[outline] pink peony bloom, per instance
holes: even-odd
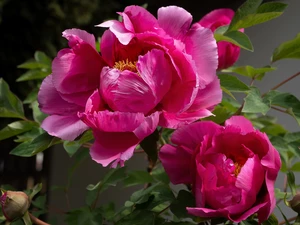
[[[183,183],[192,185],[196,201],[196,207],[187,207],[187,210],[190,214],[201,217],[224,217],[238,223],[256,212],[260,223],[267,219],[274,209],[276,202],[274,194],[274,184],[281,165],[279,154],[270,142],[266,134],[254,129],[250,121],[241,116],[234,116],[225,122],[225,126],[221,126],[210,121],[198,122],[182,127],[175,131],[171,138],[174,145],[167,144],[162,147],[159,156],[165,169],[171,180],[175,184]]]
[[[52,74],[45,78],[40,88],[38,96],[38,100],[41,111],[49,115],[43,122],[41,127],[51,135],[59,137],[65,140],[73,140],[84,131],[88,129],[88,126],[81,121],[77,115],[78,112],[84,112],[86,101],[93,92],[99,85],[99,75],[105,63],[95,48],[95,40],[94,36],[84,31],[76,29],[71,29],[63,32],[63,36],[69,41],[69,48],[63,49],[58,52],[57,57],[53,60],[52,67]]]
[[[103,35],[101,39],[101,55],[97,53],[94,47],[95,41],[93,36],[81,30],[68,30],[63,34],[69,41],[70,49],[61,50],[53,63],[53,74],[44,81],[39,96],[39,100],[42,111],[50,115],[43,123],[43,128],[51,134],[63,138],[73,139],[88,127],[92,128],[95,140],[90,152],[93,159],[104,166],[112,163],[112,167],[124,165],[124,161],[131,157],[136,146],[146,137],[153,133],[157,126],[176,128],[182,125],[190,123],[198,119],[212,115],[211,111],[215,105],[221,101],[222,95],[219,80],[216,75],[217,61],[217,47],[212,31],[197,24],[191,26],[192,16],[182,8],[173,6],[160,8],[157,19],[142,7],[136,6],[129,6],[120,14],[123,18],[123,22],[115,21],[107,21],[99,26],[110,27]],[[54,100],[60,103],[54,106]],[[65,103],[67,107],[60,107]]]
[[[205,15],[199,22],[200,25],[204,27],[209,28],[214,32],[215,30],[221,26],[229,25],[230,24],[235,12],[231,9],[223,8],[225,9],[220,9],[214,10],[211,12]],[[225,41],[221,41],[217,43],[218,47],[218,53],[219,59],[218,70],[224,69],[229,67],[233,65],[238,59],[240,52],[240,47],[237,46],[231,43]],[[245,29],[239,29],[242,33]]]

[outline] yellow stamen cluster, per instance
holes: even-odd
[[[234,165],[235,166],[234,175],[237,177],[241,170],[242,166],[242,165],[237,162],[235,162]]]
[[[127,59],[126,58],[126,62],[125,60],[120,60],[122,61],[115,62],[114,68],[115,68],[121,71],[128,70],[136,73],[138,72],[136,66],[137,61],[133,62],[132,62]]]

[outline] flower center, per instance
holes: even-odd
[[[133,62],[132,62],[127,59],[126,58],[126,62],[125,60],[120,60],[122,61],[115,62],[114,68],[115,68],[121,71],[128,70],[136,73],[138,72],[136,66],[137,61]]]
[[[242,165],[237,162],[235,162],[234,165],[235,167],[234,172],[233,172],[236,177],[237,177],[240,172],[243,165]]]

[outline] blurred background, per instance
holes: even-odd
[[[16,67],[33,56],[35,51],[43,51],[53,59],[59,50],[67,46],[67,41],[60,35],[65,29],[74,28],[80,28],[92,33],[99,38],[104,30],[94,26],[108,19],[117,19],[117,12],[122,11],[128,5],[139,5],[148,4],[147,9],[155,15],[160,6],[174,5],[181,6],[192,14],[195,22],[199,21],[202,16],[214,9],[221,8],[231,8],[235,10],[245,1],[241,0],[215,0],[205,1],[167,0],[151,0],[147,1],[133,0],[118,1],[114,0],[0,0],[0,74],[10,86],[11,89],[22,101],[34,86],[32,82],[14,82],[25,71]],[[75,163],[74,158],[70,158],[61,146],[56,146],[33,158],[23,158],[9,155],[9,151],[17,145],[12,138],[0,142],[0,184],[9,184],[20,191],[40,182],[44,183],[42,193],[47,193],[50,212],[46,217],[50,218],[55,217],[61,220],[60,211],[83,206],[85,201],[86,187],[89,183],[96,184],[108,170],[89,159],[85,160],[74,172],[72,182],[68,191],[68,198],[66,202],[66,194],[58,188],[52,188],[66,185],[69,171]],[[255,67],[262,67],[268,64],[273,51],[279,44],[295,37],[300,30],[300,0],[284,0],[289,5],[283,15],[272,21],[244,30],[254,44],[254,53],[242,51],[237,65],[251,65]],[[299,63],[295,60],[285,60],[274,63],[278,69],[270,74],[261,82],[255,84],[264,92],[289,76],[299,71]],[[100,203],[115,201],[120,207],[132,192],[132,188],[122,189],[117,187],[106,190],[105,198],[100,199]],[[271,111],[270,114],[276,116],[281,124],[290,131],[299,131],[299,127],[290,116]],[[129,168],[146,170],[146,159],[144,154],[137,154],[127,164]],[[299,84],[300,80],[297,78],[280,89],[293,93],[296,97],[300,98]],[[0,118],[0,129],[13,120]],[[29,119],[32,114],[30,108],[25,108],[26,113]],[[281,188],[283,178],[279,176],[277,186]]]

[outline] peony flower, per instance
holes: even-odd
[[[70,48],[63,49],[58,52],[57,57],[53,60],[52,67],[52,74],[45,78],[40,88],[38,95],[38,100],[41,111],[49,115],[43,122],[41,127],[49,133],[50,135],[59,137],[65,140],[73,140],[84,131],[88,129],[88,126],[81,121],[76,113],[84,111],[86,102],[89,97],[99,85],[99,76],[102,69],[105,64],[103,60],[95,48],[95,40],[94,36],[84,31],[76,29],[71,29],[63,32],[63,36],[68,40]]]
[[[0,202],[2,209],[3,214],[8,221],[13,221],[18,219],[22,217],[27,211],[30,205],[30,201],[28,197],[24,192],[16,191],[5,191],[0,198]]]
[[[267,219],[274,209],[276,202],[274,194],[274,184],[281,165],[279,154],[270,142],[266,134],[254,129],[250,121],[241,116],[235,116],[225,121],[225,126],[221,126],[210,121],[197,122],[183,127],[175,131],[170,139],[174,145],[167,144],[162,147],[159,156],[165,169],[171,180],[175,184],[183,183],[188,184],[192,184],[192,190],[196,200],[196,207],[186,207],[190,214],[201,217],[224,217],[235,222],[240,222],[256,212],[260,223]]]
[[[174,6],[159,8],[157,19],[142,7],[136,6],[129,6],[120,14],[123,18],[123,22],[114,20],[105,22],[98,26],[109,27],[102,36],[100,45],[101,55],[95,49],[95,41],[93,36],[81,30],[66,30],[63,35],[69,40],[70,49],[61,50],[53,63],[53,73],[43,81],[39,95],[39,99],[41,110],[49,115],[41,126],[50,134],[69,140],[73,139],[89,127],[92,128],[95,140],[90,152],[93,159],[104,166],[112,163],[112,167],[124,165],[124,161],[131,157],[136,146],[146,137],[153,133],[157,126],[176,128],[204,117],[212,115],[211,110],[221,101],[222,95],[219,80],[216,75],[217,61],[217,47],[212,31],[197,24],[191,26],[192,16],[188,12],[181,8]]]
[[[222,8],[224,9],[218,9],[211,12],[205,15],[198,23],[202,26],[208,28],[210,28],[213,32],[218,28],[222,26],[229,25],[235,13],[232,9],[226,8]],[[223,41],[221,41],[217,43],[218,47],[218,53],[219,59],[218,70],[225,69],[233,65],[238,59],[240,52],[240,47],[237,46],[229,42]],[[239,29],[242,33],[245,29]]]

